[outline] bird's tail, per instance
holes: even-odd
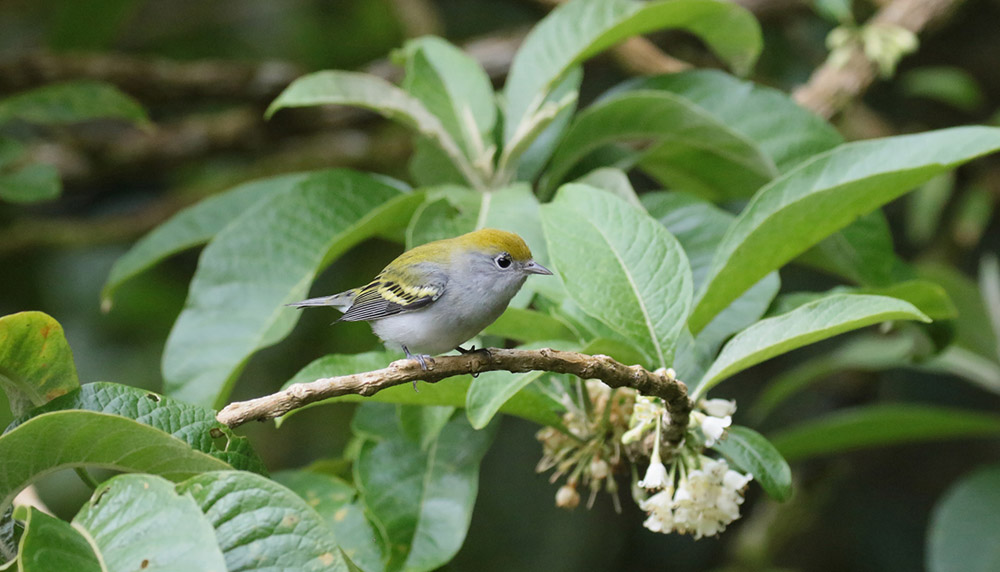
[[[329,306],[333,307],[341,311],[345,311],[350,307],[357,295],[357,289],[354,289],[329,296],[313,298],[287,304],[285,305],[299,308]]]

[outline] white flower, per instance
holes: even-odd
[[[703,411],[708,415],[721,418],[734,415],[737,409],[735,400],[729,400],[717,398],[702,400],[700,404]]]
[[[673,531],[694,535],[696,539],[721,533],[727,525],[740,517],[739,508],[743,501],[742,490],[753,477],[729,469],[727,461],[700,457],[701,468],[692,470],[680,479],[675,492],[668,488],[639,503],[641,508],[650,514],[643,525],[652,531],[667,533]]]
[[[700,428],[705,437],[705,447],[711,447],[723,436],[725,429],[731,425],[732,421],[731,416],[718,417],[707,415],[703,415],[700,420]]]
[[[673,503],[672,499],[673,491],[672,486],[665,489],[640,502],[640,508],[649,513],[648,517],[643,524],[646,528],[654,532],[670,533],[673,528],[673,511],[672,507]]]
[[[643,479],[639,481],[638,485],[649,490],[653,490],[665,488],[669,484],[668,473],[666,468],[663,463],[658,460],[660,459],[655,459],[655,461],[651,461]]]
[[[651,427],[657,419],[663,416],[666,411],[665,407],[660,403],[658,399],[640,395],[636,398],[629,424],[629,430],[624,433],[621,440],[623,444],[629,444],[639,440],[643,434]]]

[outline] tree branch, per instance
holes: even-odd
[[[847,62],[839,66],[832,65],[829,61],[815,70],[807,83],[796,90],[792,96],[801,105],[828,119],[843,109],[855,98],[864,93],[877,77],[877,65],[866,57],[860,48],[855,48]],[[963,0],[894,0],[878,11],[868,23],[872,24],[899,27],[917,34],[932,22],[951,12]]]
[[[429,360],[429,370],[422,370],[415,359],[400,359],[383,369],[295,384],[274,394],[243,402],[231,403],[218,413],[216,420],[232,428],[252,420],[262,421],[276,418],[293,410],[324,399],[351,394],[370,396],[386,388],[419,380],[434,383],[452,376],[490,371],[508,371],[516,373],[531,371],[544,371],[573,374],[585,379],[598,379],[612,387],[630,387],[645,395],[654,396],[664,399],[670,416],[670,430],[664,432],[669,440],[679,440],[687,426],[692,404],[688,396],[686,385],[664,370],[651,372],[638,365],[626,366],[605,355],[592,355],[548,349],[526,350],[491,348],[461,355],[435,357]]]

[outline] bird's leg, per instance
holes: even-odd
[[[421,354],[412,354],[405,345],[402,348],[407,358],[416,360],[420,365],[422,370],[427,371],[428,369],[425,359],[425,355]],[[416,393],[417,391],[417,380],[413,380],[413,388]]]

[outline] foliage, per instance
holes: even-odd
[[[531,31],[514,58],[503,90],[497,93],[477,61],[440,37],[410,39],[393,57],[404,71],[399,85],[365,72],[321,71],[301,76],[270,103],[268,118],[322,105],[362,106],[400,124],[414,135],[410,182],[341,167],[287,174],[244,183],[184,209],[138,242],[112,266],[101,296],[106,310],[129,283],[176,254],[203,245],[183,308],[166,341],[162,364],[164,394],[106,381],[81,384],[61,324],[41,311],[0,317],[0,382],[15,419],[0,438],[0,542],[3,559],[22,570],[157,568],[221,570],[435,570],[451,561],[465,542],[478,492],[480,469],[504,413],[542,425],[543,462],[565,480],[556,502],[566,508],[579,502],[578,486],[614,496],[627,489],[653,531],[714,536],[739,517],[748,480],[776,502],[793,502],[793,462],[892,444],[998,435],[1000,418],[991,413],[913,403],[865,405],[775,428],[767,423],[826,373],[859,368],[952,374],[1000,394],[998,269],[995,257],[981,265],[981,290],[953,270],[909,264],[896,255],[882,206],[920,187],[914,235],[926,237],[942,197],[928,194],[954,169],[1000,150],[1000,127],[967,126],[850,143],[783,93],[719,71],[690,71],[624,82],[579,111],[583,62],[631,36],[672,28],[692,34],[738,75],[749,73],[761,52],[762,36],[754,16],[736,4],[714,0],[573,0],[554,10]],[[603,353],[625,363],[674,374],[689,387],[695,410],[680,442],[664,440],[664,403],[548,372],[482,374],[330,401],[357,402],[344,458],[271,475],[249,441],[214,420],[260,352],[292,335],[301,314],[284,305],[305,296],[324,269],[341,263],[354,246],[377,237],[407,247],[485,227],[517,231],[555,276],[533,278],[480,342]],[[930,529],[928,562],[933,570],[990,569],[993,554],[969,561],[962,547],[996,529],[983,506],[996,506],[995,466],[964,478],[942,500]],[[38,89],[0,101],[0,121],[57,124],[113,117],[148,126],[146,114],[131,98],[104,84],[81,82]],[[28,506],[11,509],[15,495],[44,475],[63,468],[123,471],[103,481],[69,523]],[[758,430],[732,424],[736,404],[708,395],[748,377],[743,372],[791,351],[880,324],[824,346],[836,348],[767,381],[750,411]],[[53,167],[24,163],[20,143],[0,135],[0,198],[16,203],[54,198],[60,187]],[[327,354],[307,364],[284,385],[381,368],[396,356],[388,351]],[[825,292],[784,289],[778,272],[795,263],[835,274],[847,284]],[[706,486],[726,502],[691,497]],[[650,180],[655,189],[635,191],[633,180]],[[933,76],[911,82],[926,93]],[[843,21],[844,7],[826,6]]]

